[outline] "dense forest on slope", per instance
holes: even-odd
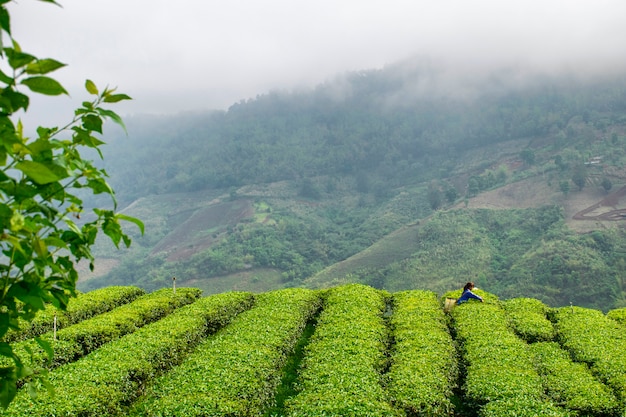
[[[273,92],[235,104],[225,112],[131,118],[127,122],[131,137],[112,139],[106,162],[120,197],[135,198],[145,195],[230,187],[327,176],[355,175],[370,178],[367,188],[385,190],[434,178],[448,178],[468,150],[515,140],[532,144],[532,140],[553,137],[561,140],[555,147],[571,146],[589,138],[581,137],[574,122],[579,119],[602,130],[626,120],[626,80],[615,79],[581,83],[575,79],[530,77],[520,88],[507,85],[507,73],[494,75],[492,80],[469,86],[477,91],[469,98],[461,92],[412,92],[424,83],[437,82],[437,75],[420,73],[416,68],[408,75],[404,66],[383,69],[351,73],[306,92]]]
[[[106,265],[97,275],[85,275],[80,284],[84,290],[112,284],[136,284],[148,289],[159,288],[175,276],[182,285],[197,285],[210,292],[240,289],[263,291],[286,286],[325,286],[353,280],[392,290],[420,287],[439,291],[459,286],[470,277],[501,296],[517,296],[529,293],[554,306],[574,302],[603,309],[624,305],[625,238],[621,221],[587,223],[584,235],[572,229],[566,206],[585,194],[600,199],[626,184],[626,83],[622,77],[592,81],[569,77],[524,76],[506,71],[466,84],[446,84],[445,75],[408,62],[377,70],[346,74],[306,92],[273,92],[234,104],[226,111],[168,116],[136,116],[127,118],[128,133],[104,138],[111,144],[105,151],[106,167],[121,204],[146,223],[146,236],[136,238],[134,248],[121,254],[100,246],[96,265]],[[533,189],[528,194],[543,196],[535,202],[503,205],[473,206],[485,194],[517,184]]]
[[[623,295],[618,292],[624,284],[615,273],[623,268],[626,254],[626,234],[621,230],[576,234],[563,224],[563,215],[556,206],[530,210],[467,210],[439,212],[416,231],[412,254],[405,259],[389,263],[385,268],[366,268],[354,274],[362,282],[396,291],[425,287],[442,293],[458,284],[460,276],[507,298],[523,295],[541,299],[551,305],[567,305],[571,302],[604,310]]]

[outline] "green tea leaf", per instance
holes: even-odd
[[[0,109],[4,109],[7,113],[11,114],[20,109],[28,110],[29,102],[29,97],[23,94],[18,92],[11,89],[5,89],[0,95]]]
[[[7,408],[15,396],[17,392],[17,388],[15,378],[11,378],[11,374],[7,372],[3,372],[0,376],[0,406],[3,408]]]
[[[98,116],[91,114],[90,114],[83,117],[82,122],[84,128],[89,131],[94,131],[100,133],[102,133],[102,119]]]

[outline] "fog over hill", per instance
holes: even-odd
[[[443,293],[471,278],[503,298],[530,294],[551,305],[565,305],[571,301],[601,309],[624,304],[624,271],[626,244],[621,218],[579,220],[584,227],[571,227],[571,216],[590,207],[625,185],[626,92],[624,76],[588,79],[511,70],[477,78],[465,84],[428,61],[410,60],[382,68],[346,73],[308,90],[270,92],[237,102],[224,111],[185,113],[165,117],[147,116],[127,117],[128,136],[121,131],[106,137],[105,166],[123,209],[146,222],[146,236],[136,236],[134,248],[124,253],[99,248],[96,274],[82,275],[82,288],[133,283],[151,290],[169,284],[174,275],[180,285],[199,286],[209,293],[244,288],[258,291],[293,286],[321,287],[352,281],[392,290],[424,288]],[[587,165],[594,158],[601,164]]]
[[[448,78],[460,79],[462,85],[472,84],[471,80],[502,69],[515,73],[538,72],[552,75],[570,72],[594,78],[623,71],[626,31],[622,18],[626,13],[626,5],[621,0],[573,1],[568,0],[509,2],[482,0],[434,2],[401,0],[335,1],[323,0],[308,4],[279,0],[222,3],[185,0],[170,2],[107,0],[60,0],[60,7],[40,2],[10,2],[13,30],[25,51],[41,56],[49,56],[68,64],[58,75],[72,96],[64,103],[44,99],[33,102],[28,118],[61,125],[82,100],[84,79],[91,78],[99,85],[115,86],[135,99],[118,107],[121,114],[172,114],[189,111],[224,110],[234,103],[277,89],[311,88],[338,74],[366,69],[380,69],[411,57],[421,57],[437,70],[445,69]]]

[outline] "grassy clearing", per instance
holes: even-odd
[[[247,291],[255,293],[259,293],[266,292],[285,287],[282,277],[281,272],[277,270],[260,268],[258,269],[252,269],[222,276],[203,279],[190,280],[183,285],[202,289],[205,295],[214,294],[231,291]]]
[[[335,280],[345,277],[347,274],[354,273],[361,270],[375,269],[383,265],[394,262],[400,261],[409,257],[414,253],[417,230],[417,226],[411,225],[402,228],[384,237],[365,250],[341,262],[335,264],[321,271],[303,283],[312,288],[322,288],[327,286]]]

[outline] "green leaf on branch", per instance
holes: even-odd
[[[36,342],[44,351],[46,353],[49,360],[51,362],[54,357],[54,351],[51,345],[48,341],[46,341],[39,337],[34,338]]]
[[[38,184],[47,184],[58,181],[62,179],[45,165],[41,163],[30,161],[22,161],[16,165],[16,168],[24,173],[28,177]]]
[[[22,80],[20,84],[26,85],[31,91],[42,94],[54,96],[58,95],[65,94],[69,95],[60,83],[53,79],[48,77],[40,76],[35,76]]]
[[[98,116],[92,114],[88,114],[83,117],[82,122],[83,128],[89,131],[94,131],[102,134],[102,119]]]
[[[115,103],[124,100],[131,100],[133,99],[129,96],[125,94],[113,94],[109,95],[105,95],[103,101],[107,103]]]
[[[106,117],[113,121],[124,129],[125,133],[126,131],[126,127],[121,118],[121,117],[114,112],[110,110],[106,109],[98,108],[96,110],[101,116]]]
[[[0,29],[3,30],[9,34],[11,33],[10,24],[10,16],[7,10],[3,7],[1,8],[0,9]]]
[[[83,140],[83,144],[86,146],[93,148],[97,148],[101,145],[105,144],[105,142],[91,135],[87,135],[82,138]]]
[[[113,194],[113,190],[107,182],[102,178],[96,178],[92,179],[89,179],[86,186],[92,190],[94,194],[100,194],[102,193]]]
[[[99,95],[99,92],[94,82],[88,79],[85,83],[85,87],[88,92],[93,95]]]
[[[26,53],[21,52],[19,45],[14,40],[13,44],[15,48],[5,48],[4,50],[8,59],[9,66],[13,69],[18,69],[23,67],[37,59],[34,56]]]
[[[60,248],[63,249],[67,248],[67,245],[65,241],[60,238],[56,237],[48,237],[44,239],[45,244],[50,247]]]
[[[124,241],[128,247],[127,241],[127,237],[124,235],[120,226],[116,219],[114,217],[110,217],[105,220],[102,228],[103,232],[108,236],[117,248],[119,248],[119,244],[123,236],[125,238]]]
[[[16,384],[17,378],[15,377],[14,368],[12,367],[4,367],[0,369],[0,406],[6,409],[11,402],[15,396],[17,392],[17,388]]]
[[[25,72],[28,74],[34,75],[39,74],[39,75],[48,73],[56,70],[67,65],[53,59],[42,59],[31,63],[26,67]]]
[[[3,90],[0,94],[0,107],[5,113],[10,114],[15,112],[20,109],[27,110],[29,103],[29,97],[23,94],[7,88]]]
[[[102,155],[98,147],[105,143],[91,135],[88,130],[82,128],[75,125],[72,129],[75,133],[73,137],[73,143],[82,145],[97,149],[102,158]]]
[[[34,159],[42,160],[51,157],[52,153],[51,151],[55,148],[52,143],[44,137],[44,139],[39,139],[29,144],[28,148],[30,151]]]
[[[116,216],[118,220],[123,220],[134,223],[140,230],[143,236],[144,232],[145,227],[142,221],[136,218],[122,214],[118,213]]]
[[[34,238],[32,244],[33,248],[39,257],[44,258],[48,256],[48,249],[44,241],[38,238]]]
[[[15,80],[11,77],[7,75],[2,71],[0,69],[0,82],[2,82],[8,85],[12,85],[14,81]]]

